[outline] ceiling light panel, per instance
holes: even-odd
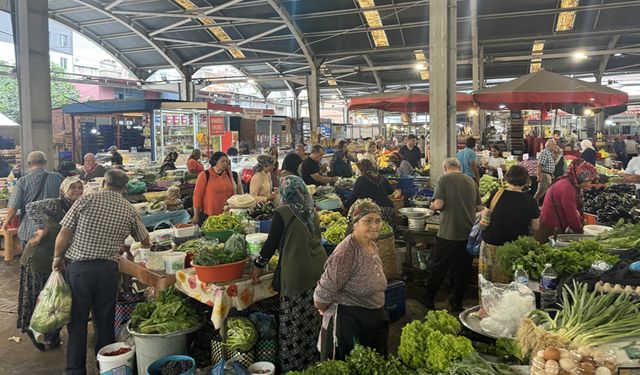
[[[545,41],[543,40],[537,40],[533,42],[532,51],[532,55],[537,57],[531,59],[530,69],[530,73],[538,72],[541,68],[541,64],[543,52]]]
[[[201,17],[197,19],[204,25],[207,26],[211,26],[207,29],[216,37],[216,39],[222,42],[229,42],[232,40],[229,35],[225,32],[223,28],[218,26],[213,26],[217,23],[209,17]],[[188,0],[175,0],[180,6],[187,10],[192,10],[198,8],[192,1]],[[234,48],[228,50],[231,55],[236,59],[242,59],[247,58],[241,50]]]
[[[429,66],[424,52],[420,50],[415,50],[414,53],[415,58],[418,63],[416,64],[419,64],[425,68],[419,70],[420,79],[423,80],[429,80],[430,76],[429,70]]]
[[[561,12],[558,16],[555,30],[558,32],[569,31],[573,29],[575,21],[576,15],[576,11],[564,11],[566,12]],[[574,8],[578,6],[580,0],[562,0],[561,3],[560,8]]]
[[[370,28],[379,28],[384,27],[379,13],[376,9],[371,11],[365,11],[364,16],[367,23]],[[389,47],[389,42],[385,30],[371,30],[370,33],[373,39],[374,43],[376,47]],[[358,5],[363,9],[375,7],[376,5],[374,0],[358,0]]]

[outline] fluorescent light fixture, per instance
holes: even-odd
[[[608,125],[613,125],[613,121],[608,119],[606,121],[605,119],[605,124]]]
[[[558,32],[569,31],[573,29],[575,21],[576,15],[576,11],[562,11],[558,16],[555,31]],[[570,8],[575,8],[579,5],[579,0],[562,0],[560,6],[561,9]]]
[[[505,104],[501,104],[497,107],[499,107],[499,109],[505,109],[506,107],[506,105]]]
[[[90,134],[97,134],[97,129],[93,128],[92,128],[90,132],[92,133]]]
[[[576,115],[572,115],[571,118],[572,120],[576,120],[577,118],[577,116]]]
[[[470,109],[468,112],[469,116],[473,116],[477,114],[477,111],[474,109]]]
[[[257,82],[253,79],[248,79],[247,83],[251,85],[255,85],[256,83]]]
[[[583,60],[588,58],[588,56],[582,51],[576,51],[573,56],[575,60]]]
[[[378,11],[374,10],[372,11],[364,11],[364,17],[367,23],[370,28],[381,28],[384,26],[382,20]],[[389,47],[389,42],[385,30],[374,30],[370,32],[374,42],[375,47]],[[376,5],[374,0],[358,0],[358,5],[363,9],[375,7]]]
[[[616,57],[620,57],[624,55],[621,53],[615,53],[614,56]]]
[[[583,113],[584,113],[585,116],[590,116],[594,114],[594,112],[590,109],[586,108],[588,109],[585,109]]]
[[[337,95],[333,95],[330,97],[334,100],[338,99],[338,96]]]
[[[415,69],[420,70],[424,70],[426,67],[424,63],[418,63],[415,65]]]
[[[425,53],[421,50],[415,50],[414,53],[415,58],[417,62],[415,66],[415,69],[419,71],[420,79],[423,80],[429,80],[430,76],[429,67],[426,58]]]
[[[588,100],[592,101],[595,101],[595,98],[591,98]]]

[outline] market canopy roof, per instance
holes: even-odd
[[[0,126],[11,127],[17,127],[20,125],[19,124],[10,119],[2,113],[0,113]]]
[[[563,107],[567,105],[583,104],[590,107],[600,108],[625,105],[628,101],[628,94],[622,91],[585,81],[542,70],[518,78],[508,82],[474,92],[473,97],[481,109],[544,109],[548,110]]]
[[[348,110],[369,109],[378,109],[390,112],[413,112],[424,113],[429,112],[429,93],[424,91],[403,91],[399,92],[383,93],[350,98]],[[464,93],[457,93],[457,108],[458,112],[465,111],[474,106],[472,95]]]
[[[110,53],[142,80],[160,69],[174,69],[183,75],[191,75],[204,66],[231,64],[255,79],[259,90],[303,90],[312,64],[322,64],[321,89],[345,97],[389,90],[427,89],[430,81],[416,67],[423,55],[428,63],[429,0],[186,0],[48,0],[49,17],[80,32]],[[574,8],[561,8],[559,0],[477,0],[477,14],[471,12],[471,0],[458,0],[457,4],[458,70],[459,90],[470,89],[472,48],[472,37],[476,37],[484,58],[484,78],[489,79],[518,77],[531,72],[533,46],[543,47],[538,57],[544,69],[565,74],[585,74],[640,71],[640,0],[580,0]],[[586,57],[576,62],[573,56],[579,47]],[[472,20],[477,20],[477,34],[471,31]]]

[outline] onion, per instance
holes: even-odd
[[[560,358],[560,352],[557,348],[553,347],[548,347],[548,348],[544,350],[544,358],[548,360],[558,361]]]

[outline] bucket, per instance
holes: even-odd
[[[195,375],[196,371],[196,365],[195,360],[191,357],[184,355],[171,355],[158,360],[157,360],[150,365],[147,369],[146,374],[149,375],[158,375],[162,374],[162,368],[167,362],[174,361],[187,361],[191,362],[191,367],[186,371],[179,374],[180,375]]]
[[[274,375],[275,373],[275,366],[273,363],[267,362],[256,362],[251,365],[247,370],[250,374],[255,375],[253,374]]]
[[[173,252],[171,249],[166,251],[150,251],[147,255],[146,267],[151,270],[158,271],[164,271],[165,269],[164,256],[168,254]]]
[[[127,331],[133,335],[136,349],[136,357],[138,374],[146,374],[149,366],[154,362],[165,357],[172,355],[182,355],[188,353],[188,348],[187,335],[200,329],[200,326],[198,326],[185,330],[164,334],[144,334],[132,331],[128,324]]]
[[[182,252],[171,252],[171,253],[164,255],[165,273],[170,274],[174,274],[178,271],[184,269],[185,263],[186,253]]]
[[[261,250],[263,245],[266,241],[269,235],[265,233],[255,233],[253,234],[249,234],[246,236],[247,246],[247,251],[248,255],[252,260],[256,258],[259,254]]]
[[[97,359],[99,363],[100,375],[114,375],[116,374],[129,375],[133,374],[133,365],[135,350],[136,349],[122,342],[116,342],[100,349],[97,355]],[[113,352],[122,348],[130,348],[131,350],[122,354],[111,356],[106,356],[105,353]]]
[[[426,222],[426,217],[422,217],[424,218],[408,218],[408,225],[409,229],[416,230],[422,230],[422,232],[425,228]]]

